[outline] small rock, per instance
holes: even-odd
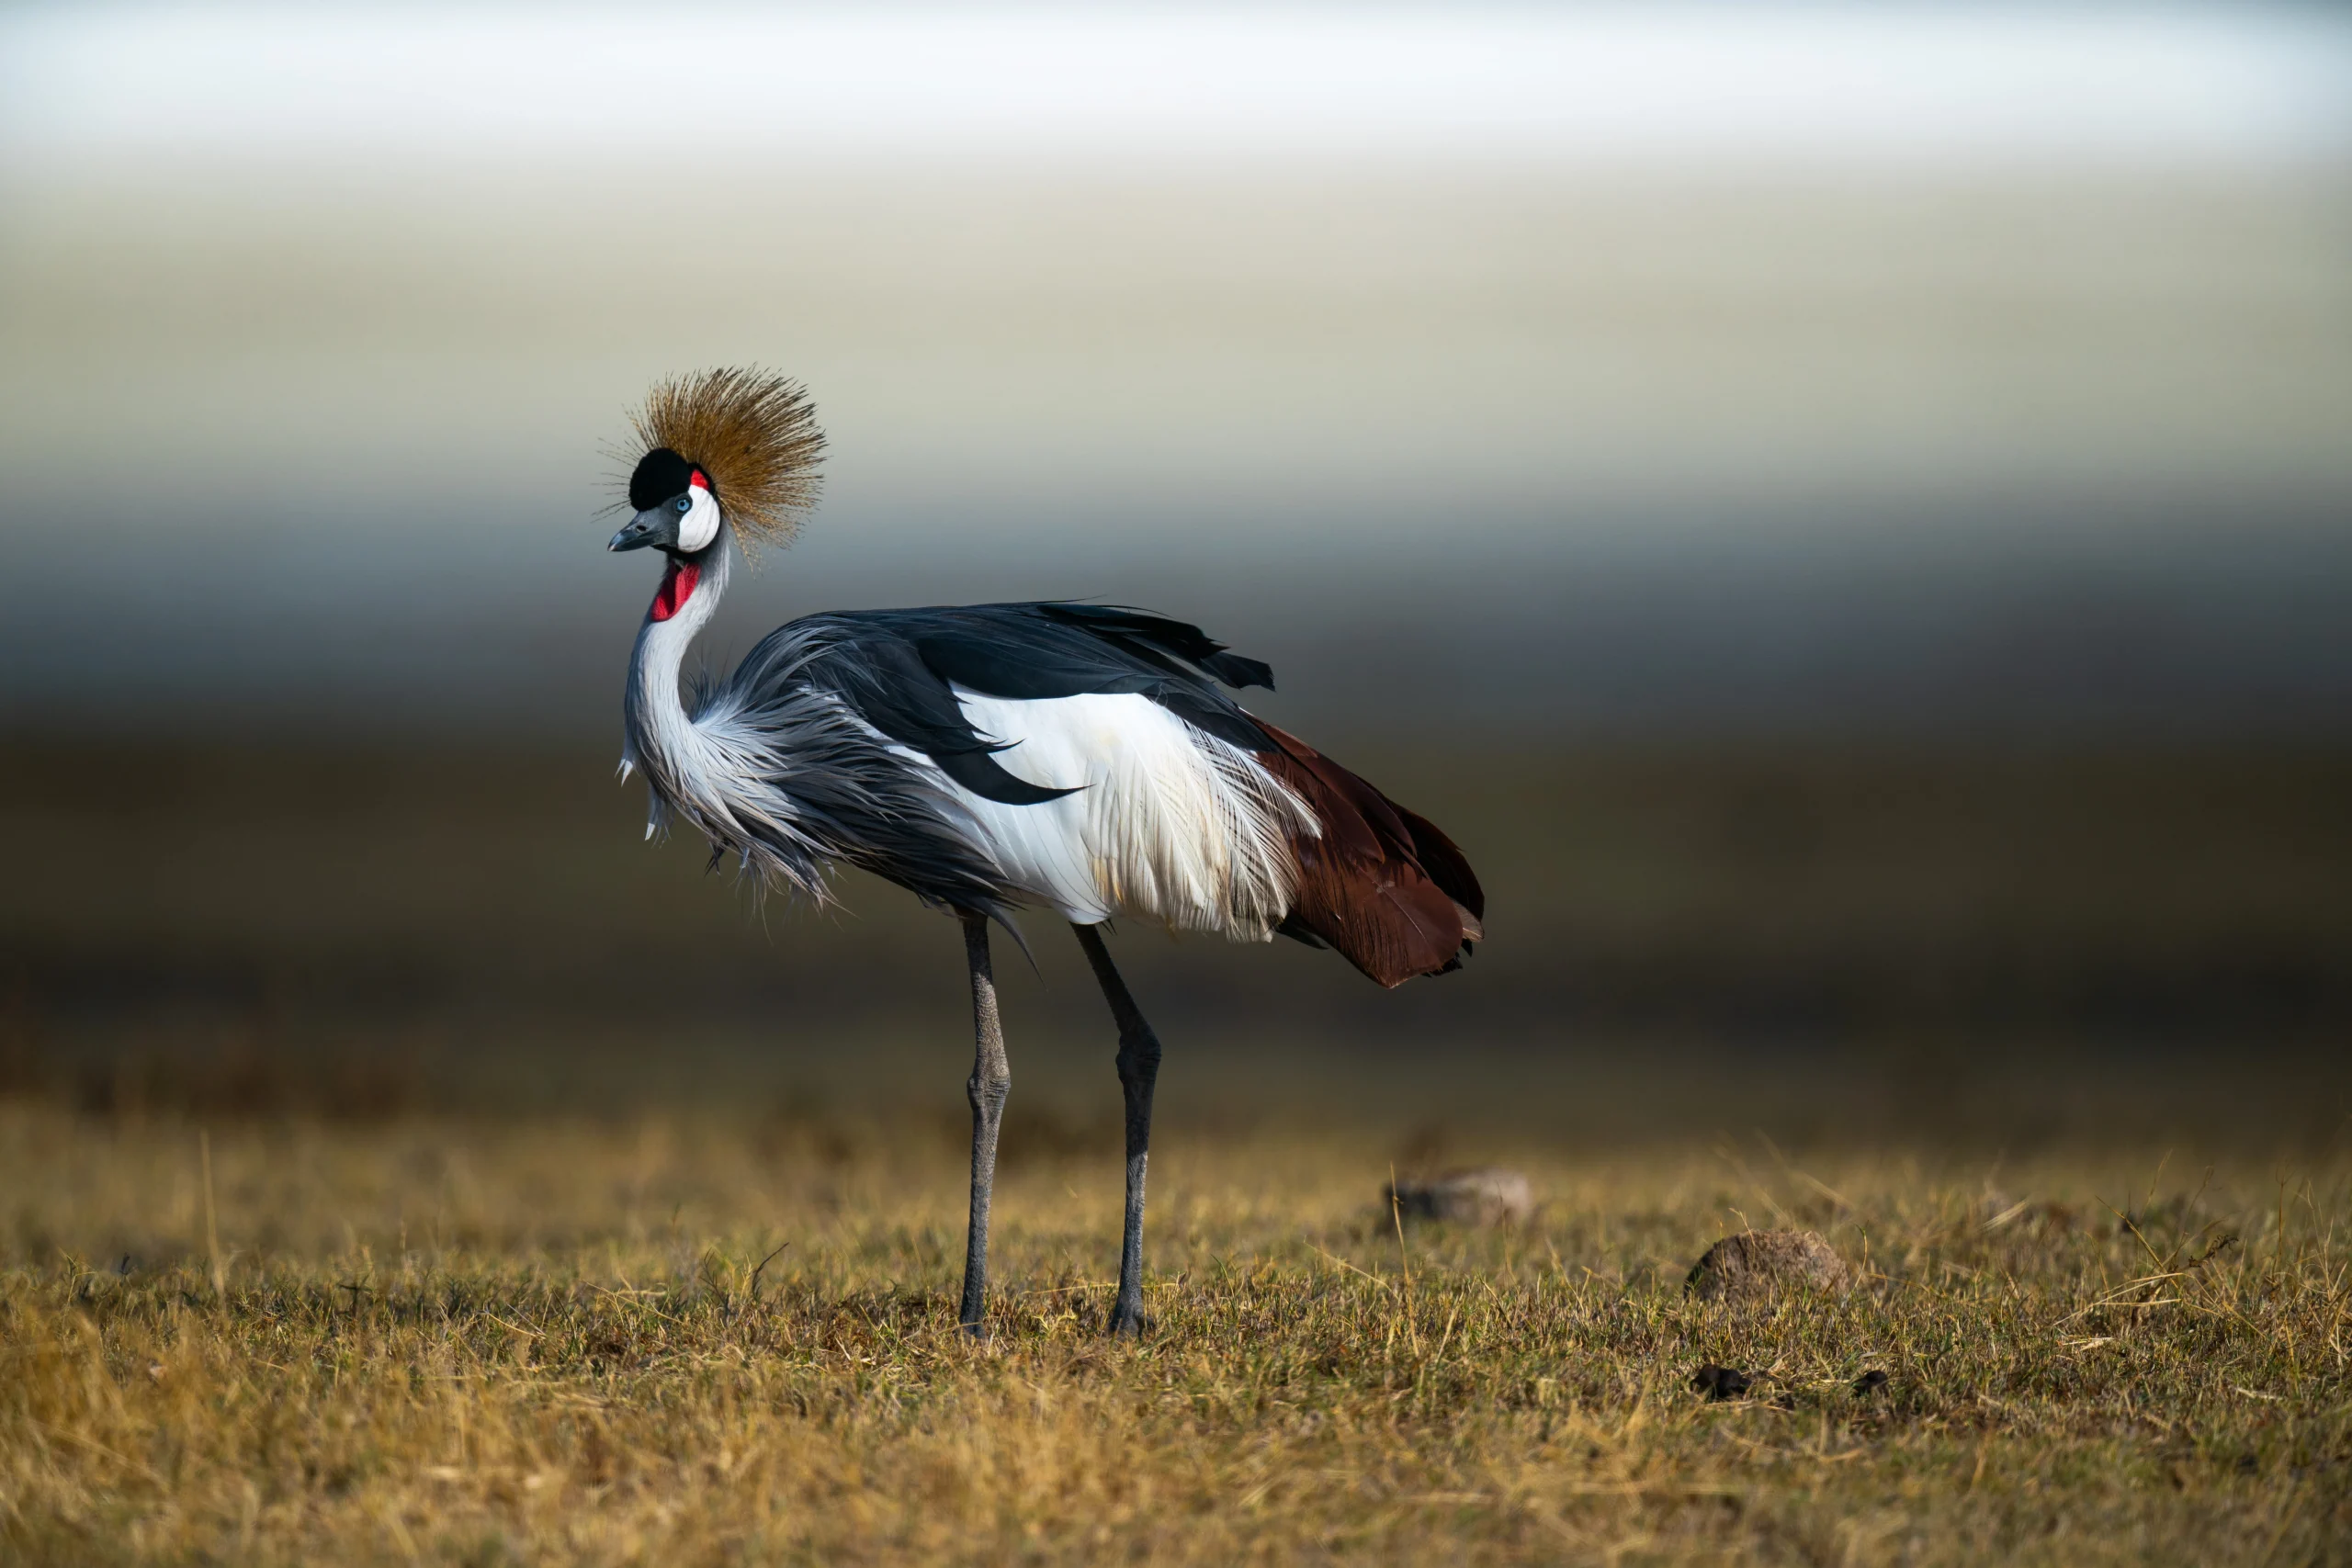
[[[1693,1376],[1692,1386],[1709,1401],[1720,1401],[1744,1396],[1753,1387],[1754,1378],[1736,1369],[1709,1363],[1702,1366]]]
[[[1501,1168],[1485,1168],[1450,1172],[1432,1178],[1402,1178],[1383,1192],[1384,1208],[1393,1203],[1396,1212],[1405,1218],[1439,1220],[1481,1224],[1521,1224],[1532,1217],[1534,1207],[1529,1180],[1523,1173]]]
[[[1874,1369],[1863,1373],[1853,1382],[1851,1392],[1855,1397],[1867,1399],[1883,1389],[1890,1380],[1885,1371]]]
[[[1839,1256],[1815,1232],[1781,1230],[1741,1233],[1721,1239],[1696,1262],[1686,1280],[1686,1290],[1707,1301],[1753,1299],[1790,1285],[1805,1285],[1826,1291],[1842,1291],[1851,1284],[1851,1274]]]

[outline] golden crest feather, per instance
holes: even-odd
[[[643,454],[665,446],[706,472],[724,518],[734,525],[747,558],[760,546],[788,546],[820,496],[820,479],[817,471],[826,442],[803,384],[757,367],[721,367],[665,378],[655,385],[630,421]]]

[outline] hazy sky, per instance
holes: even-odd
[[[518,150],[703,155],[711,148],[1012,157],[1445,156],[1848,163],[2264,160],[2342,152],[2352,135],[2352,23],[2321,7],[1737,4],[1550,6],[74,6],[18,10],[0,31],[8,85],[0,109],[16,156],[152,153],[458,156]]]
[[[2352,17],[2322,7],[1753,5],[1531,7],[16,7],[0,28],[0,541],[43,559],[40,592],[0,626],[0,715],[311,711],[341,705],[594,724],[648,585],[597,552],[605,445],[651,377],[699,364],[757,360],[806,378],[834,440],[826,504],[806,541],[747,594],[738,629],[829,603],[1093,593],[1195,615],[1337,689],[1376,664],[1395,682],[1485,680],[1487,707],[1638,717],[1645,710],[1912,713],[2046,688],[2138,714],[2325,713],[2351,687],[2342,588],[2352,476]]]

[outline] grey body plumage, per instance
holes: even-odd
[[[927,902],[1006,919],[1011,908],[1051,891],[1021,884],[998,862],[974,806],[1036,807],[1079,792],[1027,781],[996,760],[1012,744],[977,731],[961,705],[958,690],[1023,703],[1092,694],[1137,697],[1170,714],[1205,748],[1266,739],[1247,713],[1184,660],[1196,659],[1230,679],[1272,682],[1263,666],[1228,654],[1193,627],[1136,611],[1053,602],[830,613],[802,617],[767,635],[729,675],[696,674],[682,704],[679,675],[685,647],[708,618],[732,574],[732,546],[723,530],[702,550],[674,557],[672,571],[692,574],[683,600],[666,618],[650,613],[635,650],[626,697],[627,764],[646,773],[656,829],[680,818],[766,885],[827,901],[829,864],[852,863],[911,890]]]

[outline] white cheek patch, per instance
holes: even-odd
[[[695,553],[706,548],[716,538],[720,520],[719,508],[708,490],[695,484],[688,492],[693,501],[691,510],[680,520],[678,547],[683,552]]]

